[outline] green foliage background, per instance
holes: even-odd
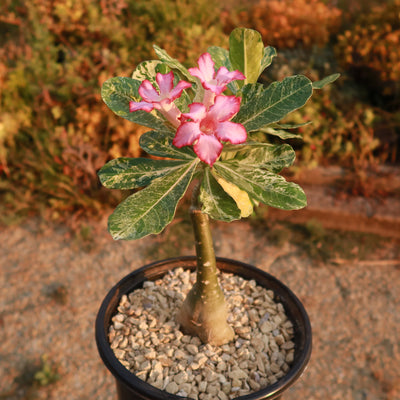
[[[228,48],[228,36],[233,27],[243,25],[256,29],[269,25],[262,11],[271,7],[279,14],[275,1],[236,1],[234,6],[212,5],[206,0],[31,0],[2,0],[0,8],[0,222],[9,223],[33,213],[41,213],[50,218],[69,217],[73,214],[98,214],[106,201],[115,204],[119,199],[120,193],[101,189],[96,172],[109,159],[121,156],[134,157],[142,155],[138,143],[143,131],[141,127],[113,115],[101,101],[100,90],[102,83],[113,76],[130,76],[137,64],[146,59],[154,58],[151,46],[155,43],[187,66],[193,65],[199,55],[212,45]],[[400,39],[399,13],[385,12],[386,8],[398,10],[400,2],[396,0],[379,5],[380,19],[368,15],[377,14],[374,1],[365,11],[360,0],[329,13],[327,2],[320,0],[309,1],[318,5],[318,24],[312,23],[312,19],[298,2],[284,0],[287,25],[278,27],[280,33],[264,30],[264,45],[274,45],[279,38],[278,54],[283,52],[283,59],[277,61],[263,80],[281,79],[293,73],[302,73],[314,80],[337,71],[344,73],[342,83],[316,97],[310,105],[291,117],[298,123],[312,119],[314,124],[300,129],[305,141],[296,143],[301,165],[310,166],[325,162],[340,163],[354,169],[364,169],[383,161],[397,162],[399,127],[399,76],[394,74],[393,48]],[[356,54],[365,47],[368,35],[362,28],[372,21],[378,34],[380,49],[372,45],[369,53]],[[369,91],[365,84],[370,74],[379,77],[376,87]],[[376,55],[388,57],[388,62],[376,63]],[[324,29],[324,35],[319,35],[312,29]],[[307,43],[301,41],[305,31],[308,35]],[[297,29],[293,24],[303,20]]]

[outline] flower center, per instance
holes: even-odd
[[[204,133],[208,135],[213,135],[216,130],[217,126],[217,122],[212,118],[208,116],[206,116],[200,123],[200,130]]]

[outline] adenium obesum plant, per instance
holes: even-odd
[[[187,69],[163,50],[154,45],[159,60],[141,62],[134,72],[132,78],[122,77],[111,78],[102,86],[102,98],[110,109],[120,116],[151,129],[140,137],[140,147],[154,158],[118,158],[107,163],[98,173],[104,187],[116,189],[139,189],[124,200],[109,218],[109,230],[114,239],[138,239],[150,234],[160,233],[173,219],[178,203],[193,181],[191,213],[195,238],[197,261],[197,280],[177,314],[177,318],[183,331],[198,336],[205,342],[220,345],[233,339],[233,330],[228,324],[224,296],[218,282],[216,261],[209,222],[209,218],[228,222],[249,216],[258,202],[286,210],[300,209],[306,205],[306,195],[297,184],[286,181],[278,172],[294,163],[295,153],[290,145],[257,141],[260,131],[266,137],[278,137],[282,140],[299,136],[286,130],[297,127],[277,123],[286,115],[304,105],[311,96],[314,89],[319,89],[338,78],[338,73],[313,83],[304,75],[291,76],[265,87],[257,81],[260,75],[271,63],[277,52],[271,47],[264,47],[260,34],[253,30],[238,28],[233,31],[229,39],[230,51],[217,47],[212,47],[198,59],[198,66]]]

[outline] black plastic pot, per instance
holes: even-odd
[[[138,378],[121,364],[115,356],[108,341],[107,334],[112,318],[116,313],[122,295],[127,294],[142,286],[143,282],[147,280],[155,280],[162,277],[169,270],[179,267],[196,269],[196,257],[181,257],[174,259],[170,259],[152,263],[132,272],[115,285],[106,296],[100,308],[97,316],[95,330],[97,346],[101,357],[104,363],[116,379],[118,400],[183,400],[183,397],[171,394],[156,388]],[[295,349],[294,360],[288,373],[275,383],[256,392],[235,398],[239,400],[249,400],[278,399],[284,391],[294,384],[305,368],[311,355],[312,341],[311,325],[307,314],[302,304],[292,291],[278,280],[269,274],[253,266],[230,259],[217,258],[218,267],[221,271],[235,274],[247,279],[254,279],[263,287],[273,290],[277,300],[283,304],[287,315],[294,325],[295,337]]]

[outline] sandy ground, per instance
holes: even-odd
[[[168,248],[166,235],[145,238],[135,242],[115,242],[106,234],[106,220],[94,223],[86,240],[64,228],[36,220],[32,220],[20,226],[5,228],[0,233],[0,399],[16,400],[29,399],[109,400],[115,398],[114,380],[99,358],[94,339],[94,320],[100,303],[111,286],[130,271],[160,257],[159,247]],[[313,352],[311,362],[302,377],[284,397],[285,400],[335,400],[400,400],[400,254],[397,241],[387,238],[379,252],[364,260],[317,263],[309,258],[297,245],[287,242],[278,247],[268,242],[266,230],[246,222],[237,222],[230,224],[214,224],[214,238],[218,255],[250,263],[270,272],[287,284],[302,300],[309,314],[313,328]],[[50,365],[56,366],[60,377],[57,382],[40,387],[32,381],[42,355],[47,355]],[[192,247],[173,244],[167,254],[176,252],[176,256],[193,254]]]

